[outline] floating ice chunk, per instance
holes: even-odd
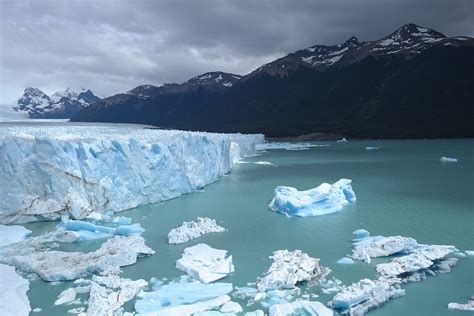
[[[137,223],[130,225],[121,225],[117,227],[110,227],[79,220],[63,220],[57,227],[57,231],[56,238],[62,242],[72,242],[108,238],[117,235],[125,236],[140,235],[144,230],[139,223]]]
[[[39,312],[43,310],[40,308],[35,308],[31,311],[34,312]]]
[[[347,179],[342,179],[333,184],[324,183],[317,187],[306,191],[300,191],[291,187],[280,186],[275,189],[275,195],[269,206],[273,211],[291,216],[298,216],[302,217],[324,215],[340,211],[346,205],[356,200],[356,196],[351,187],[351,180]]]
[[[42,126],[1,126],[0,132],[0,170],[4,171],[0,180],[0,191],[2,195],[0,202],[0,223],[17,223],[31,221],[59,219],[63,215],[68,215],[75,219],[83,219],[94,211],[104,213],[110,210],[120,211],[143,205],[171,199],[187,193],[195,192],[231,171],[236,161],[242,157],[255,154],[255,144],[263,142],[263,135],[221,134],[120,127],[64,126],[60,127]]]
[[[344,315],[358,316],[363,315],[368,311],[376,308],[388,301],[405,295],[405,290],[399,288],[397,284],[394,284],[395,280],[378,279],[373,281],[368,279],[363,279],[345,288],[334,296],[332,300],[327,304],[331,307]]]
[[[415,239],[407,237],[397,236],[383,237],[385,236],[373,236],[364,238],[356,242],[351,256],[355,259],[370,262],[370,258],[377,257],[382,257],[400,253],[409,253],[420,246]]]
[[[337,140],[337,142],[347,142],[347,139],[346,138],[342,138],[342,139]]]
[[[303,300],[299,300],[291,303],[277,304],[270,306],[269,311],[269,315],[272,316],[298,315],[305,314],[303,315],[326,316],[332,316],[333,314],[332,310],[328,308],[321,303],[320,302]]]
[[[353,260],[353,259],[346,257],[344,257],[340,259],[336,262],[339,264],[348,265],[356,263]]]
[[[257,161],[255,162],[254,163],[254,164],[261,165],[267,165],[274,166],[276,165],[268,161]]]
[[[354,235],[356,239],[362,239],[370,236],[370,234],[367,230],[363,229],[358,229],[353,232],[353,236]]]
[[[60,305],[72,302],[76,299],[76,292],[75,288],[69,288],[60,293],[58,297],[54,303],[54,305]]]
[[[474,250],[465,250],[464,253],[469,256],[474,256]]]
[[[115,280],[105,280],[106,284],[112,282],[110,287],[100,285],[99,283],[92,281],[90,289],[90,294],[88,304],[87,315],[115,315],[115,312],[119,310],[124,304],[132,299],[144,288],[148,285],[146,281],[141,279],[137,280],[121,279],[116,276]],[[113,291],[114,288],[118,288],[119,290]]]
[[[441,157],[440,160],[442,162],[458,162],[458,159],[457,158]]]
[[[400,278],[404,275],[432,267],[436,262],[444,258],[448,255],[457,251],[457,250],[454,246],[434,245],[429,245],[414,250],[411,254],[395,258],[388,263],[384,263],[378,264],[376,268],[377,272],[386,277],[398,277]]]
[[[0,256],[0,261],[9,264],[16,266],[19,270],[26,272],[36,272],[44,281],[56,281],[73,280],[93,274],[118,274],[120,271],[120,267],[134,264],[139,256],[146,255],[152,255],[154,251],[145,245],[145,240],[140,236],[133,236],[127,237],[117,236],[108,240],[97,250],[89,253],[75,252],[49,251],[35,252],[27,254]]]
[[[0,264],[0,315],[5,316],[19,316],[28,315],[31,309],[28,298],[26,294],[29,289],[29,282],[21,276],[17,274],[14,267],[2,264]]]
[[[176,268],[185,272],[196,280],[198,280],[204,283],[209,283],[225,277],[235,270],[232,261],[232,256],[227,256],[227,251],[215,249],[205,244],[198,244],[192,247],[185,248],[181,259],[176,261]]]
[[[230,302],[225,303],[220,309],[220,312],[225,313],[238,313],[243,311],[242,307],[238,303],[230,301]]]
[[[456,303],[449,303],[448,305],[448,309],[454,309],[466,311],[474,311],[474,295],[473,297],[472,295],[471,300],[464,304]]]
[[[364,149],[371,151],[369,150],[377,150],[380,148],[378,147],[369,146]]]
[[[207,284],[197,281],[190,282],[188,277],[182,279],[178,282],[173,282],[154,288],[154,291],[141,293],[141,299],[138,299],[135,303],[135,309],[138,314],[152,314],[165,308],[189,304],[207,300],[217,297],[225,295],[231,292],[233,288],[231,283],[217,283]]]
[[[295,287],[295,285],[301,282],[313,281],[322,279],[331,271],[327,268],[320,266],[318,258],[313,258],[300,250],[296,250],[291,252],[287,250],[279,250],[274,252],[270,258],[273,262],[265,274],[265,276],[257,283],[257,287],[260,292],[265,292],[280,289],[291,289]]]
[[[168,237],[168,244],[177,244],[184,243],[191,240],[195,239],[205,234],[217,232],[222,232],[226,230],[222,227],[216,224],[216,220],[208,218],[204,218],[198,217],[198,221],[183,222],[183,224],[178,227],[174,228],[169,232]]]
[[[31,231],[22,226],[18,225],[4,225],[0,224],[0,247],[12,244],[18,242],[22,241],[28,237],[31,233]]]
[[[204,312],[213,310],[218,309],[225,304],[231,300],[228,295],[221,296],[202,301],[195,302],[195,303],[179,305],[164,305],[161,309],[149,312],[142,314],[139,310],[137,315],[153,315],[158,316],[191,315],[198,314]]]

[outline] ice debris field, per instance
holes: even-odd
[[[51,304],[70,306],[68,313],[82,315],[244,315],[249,316],[276,315],[362,315],[406,294],[405,284],[419,282],[437,274],[450,272],[459,260],[474,255],[474,251],[459,251],[455,246],[422,244],[411,237],[372,235],[366,229],[353,231],[352,253],[341,253],[337,265],[371,264],[373,258],[379,258],[373,267],[377,278],[366,278],[347,284],[333,276],[330,268],[318,258],[301,250],[275,249],[269,255],[270,264],[255,280],[242,288],[225,281],[229,275],[239,273],[238,263],[234,267],[233,254],[225,249],[216,249],[204,243],[191,244],[206,234],[226,234],[226,230],[213,219],[204,217],[186,221],[166,232],[169,248],[188,243],[174,267],[186,275],[172,279],[132,279],[121,276],[123,267],[133,265],[147,256],[157,255],[142,236],[145,230],[130,218],[113,213],[137,206],[165,200],[198,190],[229,172],[242,157],[254,155],[257,150],[306,150],[316,146],[304,143],[263,143],[263,135],[217,134],[142,129],[86,128],[73,127],[53,128],[2,128],[0,136],[1,177],[0,188],[8,197],[0,201],[0,295],[0,315],[27,315],[31,310],[28,298],[29,280],[36,276],[52,284],[69,281],[67,286]],[[320,216],[342,211],[346,205],[357,201],[350,179],[341,179],[333,184],[324,183],[303,192],[288,186],[278,186],[269,205],[271,210],[292,217]],[[59,220],[52,230],[33,236],[30,231],[17,223],[39,220]],[[98,248],[87,252],[65,251],[64,244],[100,241]],[[451,303],[445,308],[473,311],[473,299],[465,303]],[[322,294],[333,296],[327,304],[320,303],[317,299]],[[271,165],[265,161],[258,161],[257,165]]]

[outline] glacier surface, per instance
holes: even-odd
[[[220,134],[150,129],[131,127],[51,126],[33,126],[13,127],[5,126],[0,128],[0,190],[3,194],[0,204],[0,223],[17,223],[40,220],[55,220],[66,214],[75,219],[82,219],[94,211],[101,213],[111,210],[118,211],[129,209],[137,206],[167,200],[188,193],[194,192],[229,172],[237,161],[242,157],[255,154],[256,145],[263,142],[263,135]]]
[[[4,225],[0,224],[0,247],[8,245],[22,241],[26,239],[31,233],[31,231],[22,226],[18,225]]]
[[[325,215],[340,211],[346,205],[356,200],[356,196],[351,185],[352,180],[346,179],[342,179],[333,184],[324,183],[317,187],[306,191],[299,191],[293,187],[279,186],[275,189],[275,195],[269,206],[273,211],[291,216],[297,216],[301,217]]]
[[[180,244],[200,237],[205,234],[226,231],[222,226],[217,225],[216,220],[208,218],[204,218],[198,217],[197,222],[193,221],[187,222],[183,222],[183,224],[171,230],[168,235],[168,244]]]

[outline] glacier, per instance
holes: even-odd
[[[225,277],[234,271],[234,267],[232,261],[232,256],[227,256],[227,251],[223,250],[215,249],[205,244],[197,244],[197,245],[190,247],[184,249],[182,257],[176,261],[176,268],[186,273],[193,278],[204,283],[209,283]]]
[[[29,281],[17,274],[14,267],[2,264],[0,264],[0,315],[5,316],[21,316],[28,315],[31,309],[28,298],[26,294],[29,289]]]
[[[74,126],[0,126],[0,190],[3,194],[0,204],[0,223],[18,223],[41,220],[55,220],[66,214],[75,219],[83,219],[93,212],[120,211],[143,205],[171,199],[184,194],[194,192],[215,181],[230,171],[236,162],[242,157],[254,155],[256,151],[256,145],[264,142],[264,135],[221,134],[152,129],[133,127]]]
[[[205,234],[225,231],[226,229],[216,224],[216,220],[208,218],[204,218],[198,217],[197,222],[193,221],[187,222],[183,222],[183,224],[177,227],[172,229],[168,234],[168,244],[179,244],[184,243],[197,238]]]
[[[275,188],[275,194],[269,206],[273,211],[291,216],[297,216],[301,217],[325,215],[340,211],[346,205],[356,200],[356,196],[351,185],[352,180],[348,179],[341,179],[333,184],[324,183],[317,187],[306,191],[299,191],[293,187],[279,186]]]

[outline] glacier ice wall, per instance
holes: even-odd
[[[76,219],[82,219],[92,212],[119,211],[151,203],[167,200],[184,194],[193,192],[214,181],[229,171],[241,157],[255,154],[255,145],[263,142],[263,135],[220,134],[125,127],[93,126],[25,126],[23,127],[0,127],[0,190],[2,197],[0,201],[0,223],[17,223],[41,220],[52,220],[60,218],[64,214]]]

